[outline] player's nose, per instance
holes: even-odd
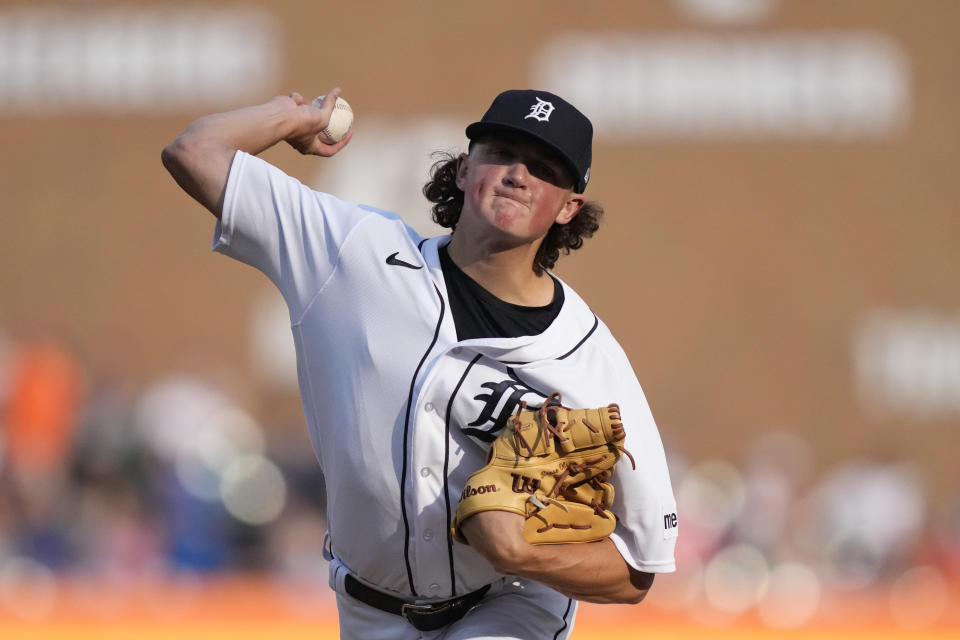
[[[516,161],[508,166],[503,179],[504,184],[514,187],[526,187],[530,174],[528,169],[525,163],[521,161]]]

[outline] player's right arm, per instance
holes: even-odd
[[[281,141],[285,141],[302,153],[323,156],[332,156],[349,142],[353,132],[336,144],[330,145],[322,142],[317,136],[328,124],[340,89],[336,88],[327,93],[321,108],[314,107],[298,93],[287,96],[278,96],[263,104],[203,117],[194,122],[181,134],[162,150],[162,162],[183,190],[219,218],[222,212],[226,185],[233,157],[237,150],[256,155]]]

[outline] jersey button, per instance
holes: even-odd
[[[421,468],[420,473],[421,476],[425,478],[430,476],[432,471],[428,468],[424,467],[425,468]]]
[[[437,583],[433,583],[429,585],[429,589],[431,592],[435,592],[439,590],[441,586]]]
[[[424,531],[423,536],[422,536],[424,541],[430,541],[433,537],[433,531],[429,529],[428,529]]]
[[[434,410],[434,406],[432,402],[428,402],[424,405],[424,409],[429,412],[435,411]]]

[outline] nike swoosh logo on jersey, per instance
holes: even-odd
[[[399,266],[404,267],[415,270],[422,269],[422,265],[415,265],[407,262],[396,257],[400,252],[395,252],[386,258],[386,264],[394,266]]]

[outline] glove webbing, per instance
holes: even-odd
[[[568,423],[551,420],[548,411],[560,408],[569,410],[571,409],[562,405],[562,395],[556,391],[546,399],[539,409],[537,438],[555,437],[562,442],[567,442],[565,432],[572,428],[573,422]],[[553,474],[557,481],[550,493],[544,496],[547,501],[555,503],[566,511],[566,506],[556,498],[565,487],[563,483],[569,478],[594,468],[597,463],[603,460],[603,456],[584,461],[581,465],[571,461],[561,473]],[[511,425],[516,438],[530,456],[534,455],[533,448],[522,433],[520,415],[526,408],[526,402],[521,400]],[[537,533],[543,533],[553,528],[586,530],[591,528],[590,525],[548,523],[546,526],[537,529]],[[604,470],[585,481],[597,490],[601,489],[601,483],[609,478],[611,474],[609,470]],[[609,519],[602,504],[596,500],[592,500],[590,504],[596,514],[604,519]],[[608,442],[631,460],[632,469],[636,469],[635,459],[624,447]],[[592,433],[600,433],[599,429],[584,416],[579,419]],[[532,495],[529,499],[539,510],[547,506]]]
[[[556,426],[550,420],[547,413],[548,409],[556,409],[560,408],[570,410],[561,403],[562,397],[559,392],[554,392],[547,398],[539,409],[538,432],[538,438],[550,437],[543,431],[547,431],[562,442],[567,442],[564,432],[572,428],[573,423],[559,422]],[[534,456],[533,448],[523,435],[521,429],[522,423],[519,416],[526,409],[527,405],[525,401],[521,401],[512,420],[512,428],[516,437],[526,450],[529,456]],[[636,463],[631,453],[623,447],[609,442],[630,459],[633,470],[636,470]],[[584,416],[580,420],[593,433],[601,432]],[[586,461],[581,470],[590,468],[591,461]],[[552,404],[553,399],[556,403]]]

